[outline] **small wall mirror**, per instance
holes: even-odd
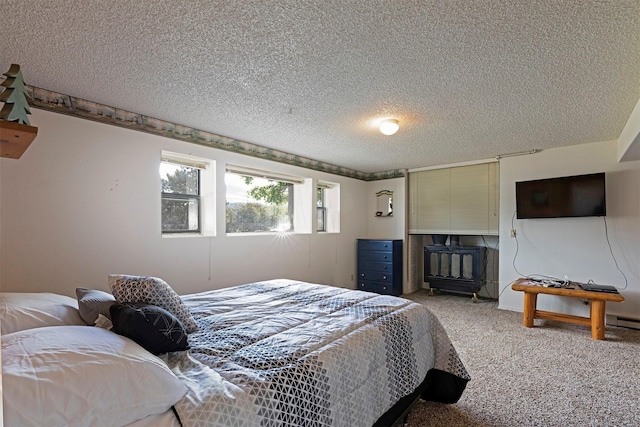
[[[387,190],[382,190],[376,193],[377,203],[377,207],[376,216],[381,217],[388,217],[393,216],[393,191]]]

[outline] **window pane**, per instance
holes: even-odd
[[[317,214],[317,218],[316,231],[326,231],[325,218],[326,214],[325,201],[325,195],[324,188],[320,187],[316,187],[316,198]]]
[[[162,192],[169,193],[176,193],[194,195],[199,195],[199,190],[198,186],[199,182],[199,171],[198,169],[166,162],[161,162],[160,171],[162,186]]]
[[[317,207],[323,207],[325,206],[324,201],[325,200],[324,193],[324,189],[320,187],[317,187],[316,194],[317,203]]]
[[[293,184],[261,178],[244,176],[232,173],[226,173],[225,177],[226,191],[226,233],[257,232],[293,231]]]
[[[197,198],[176,198],[162,197],[162,224],[163,232],[190,231],[199,231],[198,221],[199,201]]]
[[[189,232],[200,232],[200,206],[199,185],[200,169],[164,161],[160,163],[161,193],[161,214],[162,232],[166,233]]]
[[[317,226],[316,231],[326,231],[326,208],[322,207],[317,207]]]

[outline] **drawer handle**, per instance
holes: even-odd
[[[383,277],[383,280],[386,280],[387,278],[387,277],[385,274]]]
[[[387,290],[387,287],[385,286],[384,285],[383,290]]]
[[[365,277],[365,273],[361,273],[361,277]]]
[[[387,255],[384,255],[383,258],[386,259],[387,257]]]
[[[364,282],[362,285],[361,283],[361,287],[364,287],[365,286]]]

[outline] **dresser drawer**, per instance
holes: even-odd
[[[360,280],[358,283],[358,289],[370,292],[374,292],[380,294],[392,294],[392,286],[388,284],[372,281],[364,281]]]
[[[393,270],[393,266],[392,262],[383,262],[372,260],[362,260],[362,259],[358,261],[358,270],[370,270],[374,271],[387,272],[391,273]]]
[[[389,284],[393,283],[393,275],[390,273],[366,270],[362,270],[358,272],[358,277],[360,281],[374,281],[381,282]]]
[[[358,249],[361,250],[386,251],[391,252],[393,249],[392,241],[384,240],[358,240]]]
[[[393,253],[391,252],[371,251],[367,250],[363,250],[359,252],[358,257],[359,263],[363,261],[386,262],[392,262],[393,258]]]

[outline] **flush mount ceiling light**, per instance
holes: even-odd
[[[379,129],[381,133],[385,135],[392,135],[396,133],[399,129],[399,124],[398,120],[394,119],[389,119],[381,121]]]

